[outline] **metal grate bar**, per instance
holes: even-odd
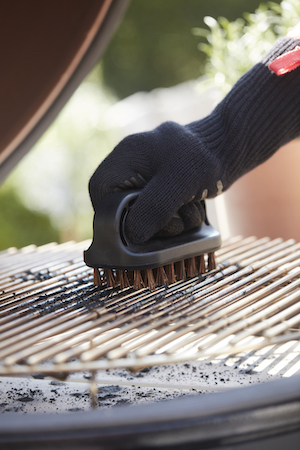
[[[245,239],[239,236],[225,242],[220,250],[216,252],[218,269],[197,277],[152,291],[99,287],[94,287],[92,271],[82,261],[82,251],[88,246],[88,242],[77,243],[51,244],[40,247],[30,246],[20,250],[12,249],[0,253],[0,374],[71,371],[117,367],[135,368],[152,365],[195,359],[205,356],[239,353],[245,349],[254,349],[295,339],[300,339],[300,244],[288,240],[250,237]]]

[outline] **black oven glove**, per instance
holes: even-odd
[[[102,197],[115,190],[133,188],[144,188],[130,212],[126,222],[127,234],[132,243],[142,243],[161,230],[166,234],[178,234],[184,229],[197,225],[203,216],[200,200],[214,197],[227,189],[240,177],[265,161],[283,145],[300,135],[300,66],[280,77],[269,68],[269,64],[280,56],[294,50],[300,43],[296,38],[287,37],[279,39],[270,52],[241,78],[210,115],[203,119],[184,126],[171,122],[164,123],[152,131],[130,135],[120,142],[112,152],[99,166],[92,177],[89,186],[91,199],[95,212]]]

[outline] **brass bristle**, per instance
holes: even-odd
[[[184,260],[181,260],[175,264],[176,276],[177,280],[180,281],[185,281],[186,279],[186,272]]]
[[[114,282],[115,286],[118,286],[120,284],[120,280],[119,271],[114,269],[113,271],[114,277]]]
[[[158,267],[156,273],[156,285],[159,286],[167,286],[168,284],[168,278],[166,273],[163,267],[161,266],[162,267]]]
[[[125,287],[124,276],[124,271],[120,270],[118,270],[118,277],[121,290],[122,289],[126,288]]]
[[[216,269],[217,265],[216,266],[216,261],[214,252],[208,254],[208,270],[210,271]]]
[[[112,269],[104,269],[104,272],[107,284],[107,287],[114,287],[116,286],[116,282],[113,271]]]
[[[196,262],[195,257],[191,257],[186,260],[187,272],[187,276],[190,277],[195,277],[197,274]]]
[[[94,268],[93,278],[95,286],[99,286],[116,287],[118,284],[122,290],[128,287],[133,287],[134,291],[147,287],[152,290],[157,286],[166,286],[174,283],[177,281],[186,281],[187,277],[191,278],[196,276],[200,273],[205,273],[206,269],[205,259],[204,254],[196,257],[192,257],[185,260],[181,260],[175,263],[171,263],[154,269],[137,270],[131,271],[126,270],[104,269],[101,273],[98,268]],[[210,271],[216,269],[217,266],[214,252],[210,252],[207,257],[207,269]]]
[[[173,263],[172,263],[165,266],[165,270],[168,280],[169,284],[172,284],[176,282],[175,270],[174,265]]]
[[[120,288],[123,289],[124,289],[131,286],[128,279],[127,272],[124,270],[118,270],[117,272],[120,285]]]
[[[197,258],[199,258],[198,263],[199,264],[198,267],[198,272],[201,274],[205,273],[205,268],[206,270],[205,264],[205,260],[204,255],[201,255]]]
[[[141,271],[139,270],[134,270],[134,278],[133,289],[138,290],[143,288],[144,287],[144,283],[141,275]]]
[[[132,271],[127,270],[125,271],[124,272],[124,279],[126,276],[127,281],[129,285],[129,286],[133,286],[134,280],[134,272]]]
[[[126,287],[130,287],[132,285],[129,280],[128,276],[128,272],[126,271],[125,270],[123,275],[124,277],[124,286]]]
[[[102,285],[102,281],[99,269],[98,268],[94,268],[93,277],[93,281],[95,286],[100,286]]]
[[[146,269],[145,272],[145,278],[144,276],[146,286],[151,290],[153,290],[155,287],[156,286],[154,277],[152,269]]]

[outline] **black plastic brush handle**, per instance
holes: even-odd
[[[219,232],[210,225],[207,218],[200,226],[176,236],[160,238],[152,238],[144,244],[138,245],[130,243],[125,233],[125,223],[126,217],[131,207],[141,191],[121,191],[106,196],[103,200],[94,217],[93,230],[93,238],[91,246],[84,253],[84,261],[88,266],[96,268],[112,268],[124,270],[140,270],[153,268],[162,266],[192,257],[213,252],[219,248],[221,244],[221,238]]]

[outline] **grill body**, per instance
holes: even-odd
[[[243,239],[238,238],[226,244],[218,254],[219,270],[205,276],[153,292],[120,292],[108,289],[98,290],[93,286],[92,274],[82,261],[82,253],[89,243],[53,245],[37,248],[33,246],[20,250],[12,249],[0,254],[0,376],[43,373],[62,378],[72,372],[123,367],[136,370],[142,367],[233,354],[294,341],[296,346],[299,338],[298,258],[299,246],[292,241]],[[180,399],[156,404],[58,415],[20,415],[4,414],[0,421],[0,449],[54,449],[195,448],[258,449],[299,448],[299,375],[299,363],[289,368],[290,378],[219,394]],[[6,2],[2,32],[3,54],[8,62],[1,73],[5,94],[2,108],[4,128],[0,138],[0,182],[4,179],[49,126],[80,83],[99,58],[127,4],[125,0],[81,2],[67,1],[42,5],[32,0],[23,10],[12,2]],[[57,56],[60,51],[60,63],[48,67],[52,51]],[[21,85],[26,86],[20,107],[20,97],[14,95]],[[55,30],[54,40],[49,39],[49,30]],[[87,12],[83,22],[81,10]]]

